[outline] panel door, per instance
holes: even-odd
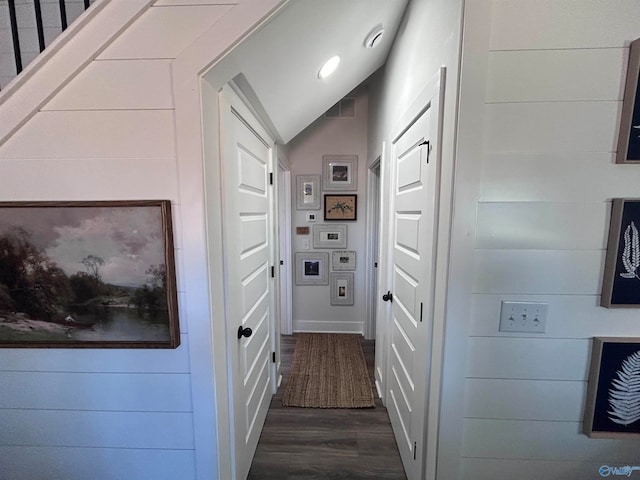
[[[390,339],[387,380],[387,407],[408,480],[423,479],[424,460],[429,366],[431,354],[431,332],[434,249],[436,233],[437,164],[428,157],[432,145],[430,137],[432,111],[428,108],[392,145],[393,178],[392,201],[393,208],[392,221],[393,235],[391,257],[392,301],[389,333]]]
[[[233,414],[231,427],[235,450],[235,479],[246,479],[266,415],[272,394],[271,381],[271,326],[274,310],[274,281],[270,274],[273,263],[273,187],[268,182],[272,169],[273,141],[233,91],[225,89],[221,96],[221,114],[224,220],[224,249],[225,253],[227,330],[233,399],[230,401]]]

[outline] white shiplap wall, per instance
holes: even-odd
[[[599,335],[637,336],[640,331],[640,318],[636,310],[609,310],[598,306],[612,197],[640,196],[640,169],[613,164],[629,43],[640,35],[640,4],[634,0],[494,0],[490,3],[492,23],[483,55],[487,55],[483,156],[477,219],[462,455],[462,479],[518,479],[522,480],[598,478],[599,465],[638,464],[638,442],[615,440],[593,440],[581,434],[591,337]],[[500,300],[549,302],[548,330],[542,335],[498,333]]]
[[[176,128],[172,67],[174,59],[234,7],[232,1],[206,1],[162,0],[148,9],[67,83],[0,148],[0,201],[60,200],[170,199],[173,207],[181,335],[181,345],[175,350],[129,349],[0,349],[0,480],[17,480],[38,478],[83,479],[194,479],[197,469],[194,419],[193,376],[193,344],[203,343],[199,340],[190,341],[186,306],[190,293],[184,287],[183,215],[176,149]],[[215,419],[208,418],[209,424],[200,429],[215,429]],[[209,444],[202,456],[215,457]],[[199,359],[209,365],[210,356]]]

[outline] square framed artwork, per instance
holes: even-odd
[[[601,306],[608,307],[640,307],[640,199],[613,199],[607,249],[601,295]]]
[[[345,221],[343,220],[353,221],[357,220],[357,194],[344,194],[340,195],[328,194],[324,194],[324,220],[327,221]]]
[[[321,198],[320,175],[298,175],[296,178],[296,209],[301,210],[319,210]]]
[[[357,165],[358,157],[355,155],[325,155],[323,158],[323,182],[324,190],[329,191],[353,191],[357,190]]]
[[[584,419],[584,433],[593,438],[640,438],[640,337],[594,337],[593,342]]]
[[[311,285],[328,285],[328,270],[329,254],[322,252],[297,252],[295,255],[295,283],[300,286]]]
[[[331,252],[332,270],[337,271],[352,271],[356,269],[356,251],[350,251],[342,250],[340,251],[335,251]]]
[[[313,226],[313,248],[347,248],[347,225],[343,224],[332,224],[326,225],[322,224]]]
[[[175,267],[170,200],[139,201],[58,202],[0,202],[0,347],[115,348],[177,348],[180,342]]]
[[[640,163],[640,38],[633,41],[630,46],[629,59],[624,93],[617,149],[616,162],[620,164],[631,163]]]
[[[336,306],[346,306],[354,304],[354,294],[353,290],[354,286],[354,273],[341,273],[330,273],[330,304]]]

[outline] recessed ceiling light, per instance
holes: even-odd
[[[323,79],[327,77],[333,73],[339,65],[340,61],[340,57],[336,55],[332,57],[325,62],[321,68],[318,73],[318,78]]]
[[[373,48],[377,46],[382,38],[384,34],[384,27],[380,24],[375,27],[367,36],[363,45],[367,48]]]

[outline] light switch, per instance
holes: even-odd
[[[545,333],[546,326],[548,307],[548,303],[528,303],[522,302],[502,301],[501,306],[501,310],[499,332]]]

